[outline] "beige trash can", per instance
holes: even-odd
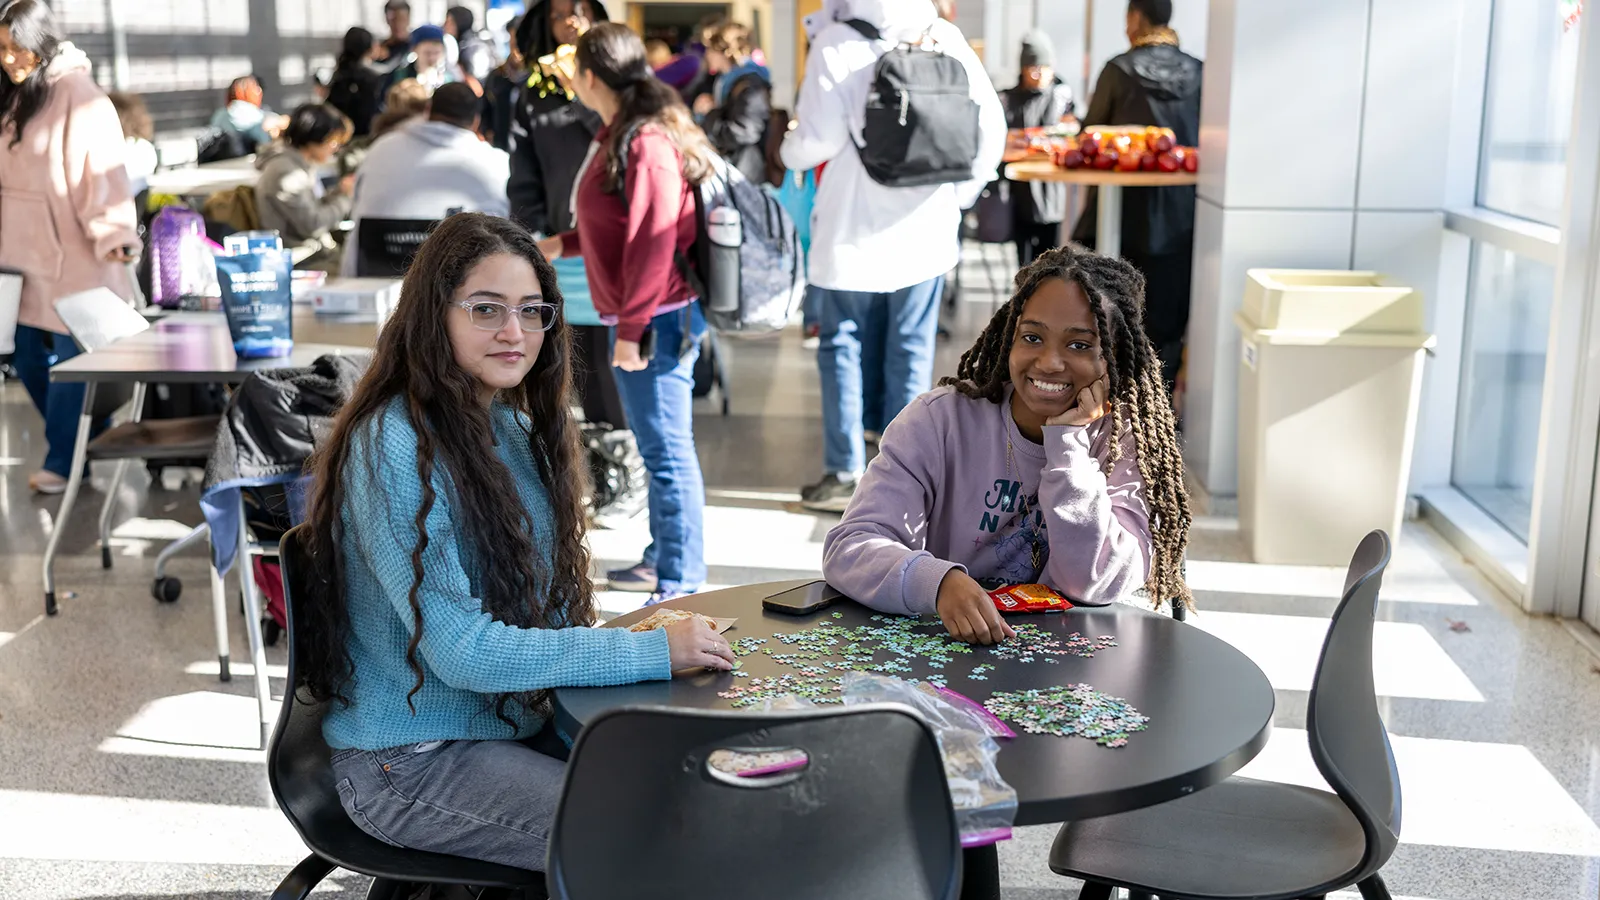
[[[1426,349],[1433,347],[1435,336],[1424,332],[1423,296],[1374,272],[1250,269],[1242,309],[1234,316],[1242,336],[1238,419],[1239,515],[1241,532],[1257,563],[1343,566],[1362,537],[1376,527],[1398,536],[1404,512]]]

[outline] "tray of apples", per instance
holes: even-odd
[[[1131,126],[1089,128],[1076,138],[1058,149],[1054,156],[1055,164],[1064,169],[1091,169],[1122,172],[1193,173],[1198,171],[1199,158],[1198,149],[1178,145],[1172,130],[1167,128]]]

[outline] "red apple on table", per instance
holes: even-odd
[[[1183,163],[1184,170],[1189,173],[1197,173],[1199,162],[1199,155],[1197,150],[1191,149],[1185,156]]]
[[[1168,134],[1162,131],[1154,140],[1150,145],[1150,149],[1154,150],[1157,154],[1164,153],[1171,151],[1175,145],[1175,140]]]
[[[1085,164],[1085,158],[1081,150],[1068,148],[1059,156],[1058,163],[1061,167],[1068,169],[1077,169],[1082,168]]]
[[[1108,148],[1094,157],[1092,163],[1094,168],[1108,171],[1116,168],[1121,159],[1121,155],[1117,150]]]
[[[1160,172],[1173,173],[1177,172],[1182,168],[1182,164],[1176,156],[1171,152],[1163,152],[1157,156],[1157,166]]]
[[[1141,171],[1152,172],[1158,170],[1158,154],[1148,151],[1140,157],[1140,163],[1139,167]]]
[[[1118,171],[1127,172],[1138,172],[1142,165],[1143,154],[1137,153],[1125,153],[1120,155],[1118,166]]]
[[[1079,139],[1078,148],[1085,158],[1090,158],[1095,156],[1101,151],[1102,143],[1099,133],[1091,131]]]

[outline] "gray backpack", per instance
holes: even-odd
[[[687,253],[675,252],[674,258],[681,275],[697,295],[708,324],[719,332],[742,336],[761,336],[777,333],[787,326],[800,306],[805,291],[804,258],[794,223],[773,193],[751,182],[718,155],[713,161],[713,173],[695,189],[697,236]],[[618,147],[627,148],[629,141],[623,140]]]

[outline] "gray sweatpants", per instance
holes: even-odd
[[[564,780],[565,764],[553,754],[565,755],[565,746],[548,726],[528,741],[453,741],[406,745],[377,751],[336,750],[331,759],[341,804],[352,820],[369,835],[396,846],[472,858],[535,871],[544,871],[550,830]]]

